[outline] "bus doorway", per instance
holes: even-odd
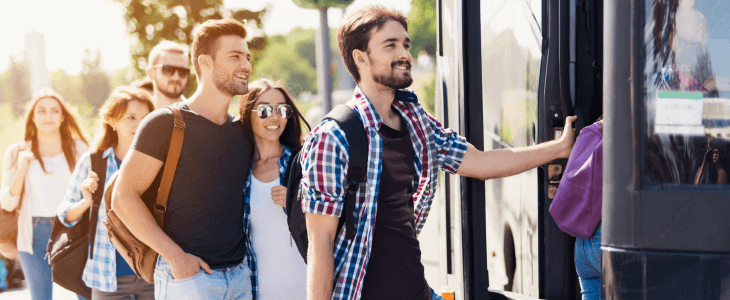
[[[560,137],[566,116],[578,115],[577,130],[594,122],[602,113],[603,0],[484,0],[480,1],[442,0],[438,2],[439,44],[436,113],[445,125],[456,129],[478,148],[486,150],[528,146]],[[574,239],[559,229],[548,212],[567,160],[558,160],[536,169],[511,177],[482,181],[441,174],[438,198],[443,200],[439,229],[441,242],[445,249],[440,256],[441,283],[450,285],[456,290],[458,299],[485,299],[491,295],[495,297],[517,297],[531,299],[580,299],[573,258]]]

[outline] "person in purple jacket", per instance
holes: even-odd
[[[575,264],[581,287],[582,299],[587,300],[600,299],[600,291],[602,267],[601,262],[601,212],[602,200],[603,122],[601,116],[597,122],[583,129],[577,139],[572,150],[564,173],[555,198],[550,208],[550,212],[559,227],[565,232],[576,237],[575,252]]]

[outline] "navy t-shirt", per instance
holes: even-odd
[[[178,163],[170,191],[162,229],[184,252],[200,257],[213,269],[228,268],[239,264],[244,260],[246,250],[243,223],[244,206],[243,191],[248,174],[252,145],[239,120],[229,114],[225,123],[219,125],[190,110],[182,101],[172,105],[181,110],[186,128]],[[166,157],[169,148],[174,118],[171,111],[163,108],[155,110],[144,118],[139,126],[131,148],[164,163],[155,180],[142,198],[150,209],[155,200],[150,191],[156,191],[159,186]]]

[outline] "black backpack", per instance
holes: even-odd
[[[47,247],[47,256],[52,269],[52,281],[69,290],[88,299],[91,299],[91,289],[82,281],[82,275],[88,258],[93,258],[96,232],[98,221],[98,213],[103,195],[107,169],[107,159],[103,158],[103,152],[96,151],[91,154],[91,161],[92,171],[98,175],[99,186],[92,195],[93,205],[85,211],[79,222],[73,227],[66,227],[55,217]]]
[[[345,133],[349,148],[349,161],[347,175],[348,186],[345,197],[345,209],[342,213],[336,232],[339,233],[343,225],[346,224],[346,239],[351,240],[355,237],[354,214],[356,194],[361,184],[365,181],[368,148],[367,137],[362,123],[356,113],[350,108],[344,105],[339,105],[324,117],[325,120],[330,119],[336,121]],[[288,167],[284,180],[287,187],[286,204],[287,224],[293,241],[296,245],[300,254],[306,262],[307,258],[308,240],[305,215],[301,208],[302,195],[299,186],[302,176],[302,171],[300,163],[300,153],[298,149],[289,160]]]

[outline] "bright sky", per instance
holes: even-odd
[[[47,67],[51,72],[62,69],[71,74],[77,74],[81,68],[81,59],[85,48],[101,48],[103,67],[109,71],[124,68],[130,64],[129,45],[131,41],[127,36],[123,16],[123,6],[111,0],[23,0],[21,1],[4,1],[0,6],[0,29],[0,73],[5,71],[11,54],[22,53],[24,46],[24,35],[34,28],[45,35]],[[315,28],[319,27],[319,14],[317,10],[300,9],[290,0],[226,0],[225,5],[230,8],[245,8],[253,10],[259,10],[264,7],[270,8],[264,22],[264,31],[269,35],[288,33],[294,27]],[[398,10],[407,15],[410,8],[410,0],[355,0],[348,8],[347,12],[373,5],[380,5]],[[336,28],[342,16],[342,9],[330,9],[328,13],[328,23],[331,28]]]

